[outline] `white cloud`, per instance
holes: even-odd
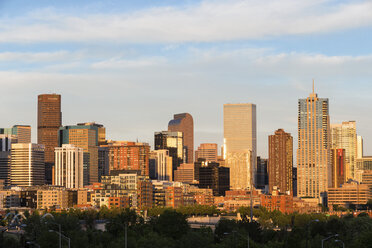
[[[34,42],[119,42],[123,43],[130,42],[150,43],[155,42],[175,43],[180,42],[203,42],[224,41],[246,39],[257,39],[274,36],[285,35],[310,34],[335,31],[368,26],[372,26],[372,1],[352,1],[341,3],[330,0],[302,1],[294,0],[269,0],[265,1],[257,0],[212,1],[208,0],[198,4],[180,8],[172,7],[150,8],[131,13],[115,14],[86,14],[82,16],[73,16],[48,9],[18,18],[0,20],[0,42],[17,42],[21,43]]]

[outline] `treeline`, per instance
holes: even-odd
[[[213,208],[207,209],[200,207],[193,209],[183,207],[176,210],[162,208],[150,209],[146,220],[134,211],[127,209],[111,209],[103,208],[99,211],[91,210],[84,211],[72,210],[60,213],[52,213],[54,217],[44,217],[36,211],[31,214],[26,213],[22,225],[25,232],[17,238],[4,232],[0,234],[0,247],[14,248],[27,247],[34,247],[51,248],[59,246],[58,225],[61,225],[62,234],[71,239],[71,248],[78,248],[88,247],[97,248],[109,248],[124,247],[125,237],[125,230],[127,230],[127,248],[196,248],[200,247],[211,248],[242,248],[247,246],[249,235],[250,247],[257,248],[291,247],[296,248],[306,247],[307,239],[309,248],[321,247],[321,240],[338,233],[338,237],[328,240],[325,247],[342,247],[341,241],[345,243],[345,247],[357,248],[364,247],[372,247],[372,220],[365,214],[360,214],[357,218],[350,215],[340,218],[336,216],[328,216],[324,214],[283,214],[277,211],[269,212],[262,208],[254,210],[255,221],[249,221],[250,208],[240,208],[238,212],[242,217],[240,221],[225,219],[221,219],[214,232],[209,228],[191,229],[187,222],[187,215],[206,214],[206,211],[211,215],[220,213]],[[105,232],[95,229],[95,221],[101,219],[108,220]],[[63,238],[62,246],[67,248],[67,242]],[[7,225],[6,221],[2,224]]]

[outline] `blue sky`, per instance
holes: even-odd
[[[331,123],[352,120],[357,120],[358,133],[364,137],[366,154],[372,154],[371,113],[372,73],[372,1],[347,1],[325,0],[303,1],[287,0],[175,1],[36,1],[0,0],[0,54],[1,124],[5,127],[15,124],[31,124],[33,128],[33,137],[36,141],[36,98],[38,94],[55,92],[62,95],[63,124],[67,125],[85,121],[95,121],[106,125],[108,138],[119,140],[139,140],[153,144],[153,132],[167,129],[167,124],[174,113],[187,112],[193,115],[195,124],[195,146],[205,142],[215,142],[221,144],[223,139],[222,108],[224,103],[248,102],[257,103],[258,131],[258,155],[267,156],[267,136],[280,127],[292,133],[297,142],[297,99],[307,97],[311,90],[311,84],[314,77],[319,96],[330,99]]]

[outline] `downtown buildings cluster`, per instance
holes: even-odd
[[[31,143],[31,127],[26,125],[16,125],[11,128],[0,128],[0,209],[21,208],[36,209],[99,208],[103,206],[111,207],[129,207],[138,210],[144,210],[154,207],[171,207],[176,208],[183,205],[213,205],[228,211],[234,211],[243,206],[263,206],[271,210],[279,210],[283,212],[312,212],[321,210],[320,204],[331,209],[335,206],[364,205],[371,198],[372,180],[372,157],[363,157],[363,140],[357,134],[355,121],[346,121],[340,124],[330,124],[329,103],[328,99],[320,97],[313,91],[308,98],[298,100],[298,137],[297,162],[294,166],[293,137],[281,127],[268,137],[268,158],[264,159],[257,155],[257,138],[256,105],[247,103],[239,104],[227,104],[223,106],[224,139],[220,154],[217,144],[203,143],[194,151],[194,118],[188,113],[175,114],[165,131],[161,130],[154,133],[154,151],[149,144],[131,141],[115,141],[106,139],[106,129],[103,125],[91,122],[62,126],[61,96],[56,94],[44,94],[38,96],[38,113],[37,144]]]

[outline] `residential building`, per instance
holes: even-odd
[[[195,161],[198,161],[198,159],[204,159],[207,161],[213,162],[217,162],[218,152],[218,145],[214,143],[202,143],[198,148],[195,153]]]
[[[58,131],[62,124],[61,99],[61,95],[55,94],[43,94],[38,96],[38,130],[37,143],[44,145],[45,149],[45,179],[47,184],[51,184],[53,175],[52,170],[54,163],[54,148],[59,147],[58,138]]]
[[[274,135],[269,135],[269,150],[268,167],[269,189],[269,193],[271,194],[275,187],[280,193],[285,193],[290,192],[292,195],[293,187],[292,181],[293,159],[293,139],[291,135],[287,133],[282,129],[278,129]]]
[[[181,113],[179,114],[175,114],[173,120],[171,120],[168,124],[168,131],[173,132],[182,132],[183,140],[183,147],[184,152],[183,161],[185,163],[193,163],[194,161],[193,157],[194,155],[194,127],[193,120],[192,116],[188,113]]]
[[[326,192],[328,187],[331,186],[331,171],[330,148],[330,135],[329,112],[329,108],[328,99],[324,98],[318,98],[318,95],[313,91],[307,99],[299,99],[298,104],[298,139],[297,162],[297,192],[299,197],[310,197],[317,198]]]
[[[63,144],[62,147],[56,147],[55,150],[55,185],[59,186],[63,186],[66,188],[83,188],[83,181],[84,177],[83,170],[83,158],[84,150],[71,144]]]
[[[183,191],[181,187],[171,186],[170,186],[166,188],[165,193],[165,205],[166,207],[177,208],[183,205]]]
[[[231,188],[236,189],[246,189],[254,185],[254,178],[257,160],[256,149],[257,143],[256,139],[257,134],[256,125],[256,105],[248,103],[246,104],[224,104],[224,142],[223,155],[227,165],[230,169],[230,178]]]
[[[139,171],[141,175],[145,176],[149,176],[149,160],[150,148],[149,144],[145,143],[141,143],[128,141],[108,141],[108,146],[102,146],[108,148],[109,163],[109,167],[110,175],[112,171],[123,171],[121,172],[130,171]]]
[[[288,214],[293,212],[293,195],[284,194],[280,194],[280,192],[274,189],[273,189],[271,195],[263,195],[265,194],[260,195],[261,199],[261,206],[265,208],[269,211],[279,211],[283,213],[287,213]]]
[[[43,185],[45,181],[45,174],[44,145],[34,144],[31,143],[27,144],[12,144],[11,153],[10,181],[11,185],[18,186],[26,186]]]
[[[346,180],[351,179],[355,179],[356,162],[357,156],[357,142],[356,125],[356,121],[350,121],[346,122],[342,122],[342,124],[331,124],[331,148],[336,149],[345,149],[345,166]]]

